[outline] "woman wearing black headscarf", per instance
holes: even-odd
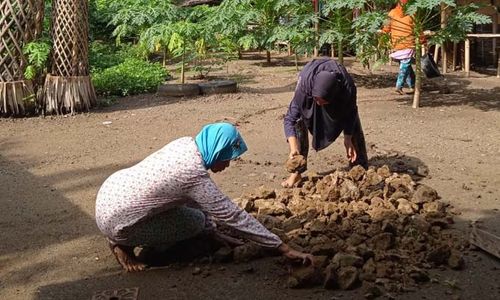
[[[365,143],[357,108],[356,99],[356,87],[351,77],[344,66],[331,59],[315,59],[307,64],[300,73],[294,96],[284,119],[285,134],[290,147],[289,159],[299,154],[307,158],[309,143],[307,131],[312,134],[312,148],[317,151],[324,149],[336,140],[340,133],[344,132],[344,143],[348,160],[351,166],[360,165],[366,168],[368,163]],[[282,185],[286,187],[291,187],[302,179],[300,174],[307,168],[303,168],[289,177]]]

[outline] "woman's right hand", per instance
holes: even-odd
[[[289,155],[289,159],[292,159],[296,156],[300,154],[298,150],[296,149],[294,149],[290,151]]]
[[[306,253],[301,252],[293,249],[283,242],[278,248],[279,251],[286,257],[292,260],[302,260],[303,265],[304,264],[310,264],[314,265],[315,261],[313,255]]]

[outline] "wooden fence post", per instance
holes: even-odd
[[[470,77],[470,39],[467,37],[465,40],[465,51],[464,65],[465,73],[466,77]]]

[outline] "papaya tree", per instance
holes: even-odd
[[[349,46],[353,49],[355,49],[356,57],[364,66],[369,66],[371,60],[375,57],[381,58],[386,57],[382,54],[387,51],[388,45],[387,37],[381,38],[377,33],[386,19],[388,8],[395,0],[333,0],[325,3],[322,10],[322,30],[320,38],[320,45],[327,43],[337,46],[338,59],[342,64],[344,48]]]
[[[176,8],[176,13],[171,15],[175,17],[152,25],[148,28],[144,30],[140,36],[140,45],[144,46],[150,53],[158,52],[163,49],[164,55],[164,64],[165,66],[167,56],[171,58],[176,58],[180,60],[180,79],[181,83],[185,83],[185,71],[187,64],[192,63],[193,69],[199,73],[198,78],[204,78],[210,71],[213,64],[220,64],[225,63],[236,50],[231,42],[223,35],[216,30],[211,22],[214,18],[212,16],[218,12],[215,8],[204,5],[192,7],[182,7]]]
[[[248,38],[244,38],[251,29],[252,28],[248,25],[253,23],[254,14],[250,9],[250,3],[247,1],[236,1],[224,0],[217,8],[207,19],[207,24],[216,32],[219,39],[221,39],[226,47],[233,49],[238,52],[238,57],[241,58],[241,52],[244,48],[248,49],[253,46],[258,47],[257,43]]]
[[[116,38],[117,43],[119,43],[124,39],[136,41],[140,35],[142,33],[148,28],[156,24],[175,19],[179,16],[177,14],[178,12],[177,7],[172,4],[172,1],[164,0],[113,0],[109,2],[110,10],[115,12],[110,22],[110,24],[115,26],[113,34]]]
[[[412,108],[418,108],[420,103],[422,75],[421,64],[421,55],[422,43],[420,38],[426,29],[436,32],[429,40],[429,44],[441,44],[448,41],[452,41],[457,42],[463,40],[468,32],[472,31],[474,24],[487,24],[491,22],[490,18],[477,12],[478,6],[473,3],[465,6],[459,6],[452,0],[409,0],[404,7],[405,13],[412,16],[414,24],[413,33],[415,37],[416,54],[416,83]],[[440,24],[432,21],[440,14],[440,9],[446,9],[448,16],[445,24]]]
[[[196,38],[196,34],[198,31],[197,25],[188,21],[182,20],[170,25],[172,26],[173,31],[172,35],[168,44],[168,50],[176,57],[180,57],[181,59],[180,76],[182,85],[185,83],[185,75],[186,53],[195,50],[193,48]]]
[[[368,67],[370,69],[379,64],[387,62],[389,57],[388,55],[391,47],[389,35],[379,35],[378,33],[384,22],[387,16],[385,9],[379,10],[372,3],[362,8],[356,8],[360,13],[354,20],[352,24],[353,33],[349,43],[355,51],[357,60],[361,62],[364,67]],[[386,7],[384,2],[382,3],[378,3],[378,7]]]
[[[311,52],[315,46],[316,42],[314,29],[312,25],[319,20],[314,12],[313,7],[310,3],[298,0],[293,1],[289,1],[283,11],[284,15],[275,30],[275,33],[272,39],[275,40],[287,41],[292,49],[294,50],[295,66],[298,72],[298,54]]]
[[[343,61],[343,56],[344,48],[352,36],[352,28],[351,28],[353,8],[348,6],[342,1],[329,1],[323,6],[322,13],[323,16],[321,26],[321,32],[319,40],[319,44],[320,46],[327,43],[333,45],[337,45],[338,60],[342,65]],[[332,52],[334,48],[332,45]]]
[[[253,49],[266,50],[266,59],[269,64],[271,57],[270,52],[274,47],[277,37],[277,33],[280,22],[286,14],[286,8],[296,1],[278,0],[226,0],[221,4],[221,8],[228,14],[226,16],[220,15],[220,18],[228,21],[222,25],[229,27],[231,29],[222,31],[225,33],[234,32],[238,32],[238,39],[237,43],[245,50]]]

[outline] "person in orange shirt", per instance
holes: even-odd
[[[415,82],[415,74],[411,65],[415,52],[415,38],[413,32],[413,21],[412,17],[404,14],[403,6],[409,1],[407,0],[399,0],[388,13],[389,19],[388,23],[384,26],[383,31],[390,34],[393,51],[389,56],[400,63],[400,68],[396,84],[396,92],[404,95],[403,88],[405,81],[410,89],[406,92],[410,94],[414,92]]]

